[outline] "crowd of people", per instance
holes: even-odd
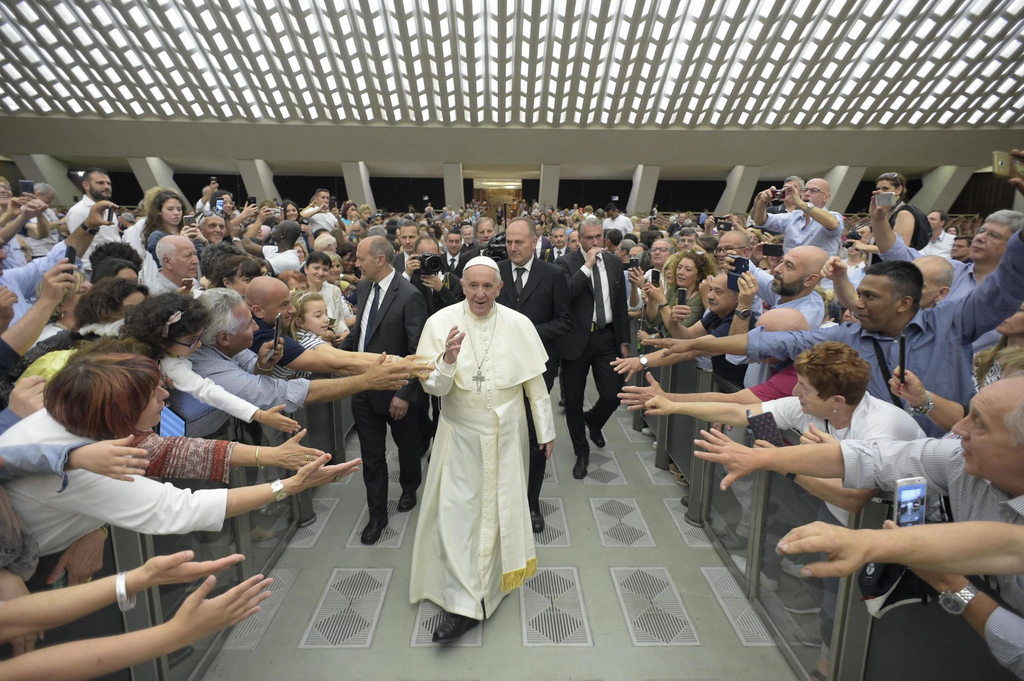
[[[113,602],[128,610],[137,592],[157,584],[192,581],[236,564],[241,555],[194,563],[190,552],[153,559],[140,568],[93,582],[111,525],[153,535],[220,530],[225,520],[362,470],[368,513],[360,541],[374,546],[388,527],[386,443],[389,432],[399,451],[400,514],[419,506],[409,600],[431,600],[446,611],[433,640],[452,642],[486,617],[537,568],[533,536],[546,528],[538,496],[555,437],[553,400],[563,407],[578,481],[589,475],[591,446],[606,447],[603,428],[621,402],[654,415],[690,414],[716,425],[703,433],[699,455],[724,465],[723,490],[758,468],[786,473],[821,502],[820,524],[786,530],[779,552],[825,551],[833,562],[802,564],[803,575],[833,579],[867,560],[904,560],[985,637],[997,659],[1024,679],[1024,596],[1014,578],[1020,562],[1001,558],[984,541],[1021,541],[990,523],[976,535],[978,560],[942,560],[941,528],[865,535],[843,529],[849,514],[903,477],[924,476],[932,493],[949,497],[950,533],[964,520],[1022,524],[1017,491],[1024,493],[1024,405],[1018,373],[1024,365],[1024,215],[1004,209],[991,214],[973,234],[960,234],[940,210],[926,215],[908,203],[905,177],[881,174],[866,224],[851,224],[827,207],[831,191],[826,180],[793,177],[755,196],[749,215],[624,215],[614,204],[557,209],[519,203],[492,211],[484,202],[391,215],[315,190],[307,202],[241,200],[211,181],[193,206],[173,189],[153,187],[133,211],[116,205],[116,189],[104,169],[90,167],[77,175],[84,197],[63,211],[49,185],[15,197],[0,177],[0,475],[0,638],[11,642],[14,657],[0,663],[3,678],[88,678],[180,647],[256,612],[270,582],[259,575],[210,600],[211,576],[165,625],[92,644],[70,643],[34,651],[41,632]],[[330,454],[303,445],[295,410],[350,396],[361,458],[334,464]],[[668,394],[646,370],[693,358],[729,388],[717,393]],[[779,426],[802,432],[801,446],[769,450],[748,441],[743,426],[770,412]],[[229,473],[239,466],[260,471],[250,486],[229,486]],[[938,571],[1003,574],[988,585]],[[586,410],[583,393],[592,375],[599,398]],[[210,480],[210,488],[190,491],[173,480]],[[161,434],[161,422],[183,422],[184,435]],[[49,590],[67,584],[66,598]]]

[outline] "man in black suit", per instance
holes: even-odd
[[[496,302],[518,311],[533,322],[548,354],[548,359],[544,376],[548,391],[551,390],[557,369],[560,343],[573,327],[568,294],[563,276],[557,267],[535,257],[537,234],[535,223],[527,218],[514,218],[506,229],[506,245],[509,259],[497,262],[503,285]],[[546,464],[545,449],[538,443],[527,399],[527,418],[530,446],[530,460],[527,493],[533,529],[536,534],[544,530],[544,519],[539,508],[539,496]]]
[[[369,520],[361,535],[362,544],[376,544],[387,524],[387,503],[388,477],[386,461],[386,438],[389,425],[399,453],[401,494],[398,504],[398,512],[410,511],[417,503],[416,492],[421,482],[420,443],[417,413],[424,395],[417,380],[397,391],[366,391],[353,396],[352,407],[363,463],[363,477],[366,488]],[[414,354],[427,316],[424,298],[411,283],[393,269],[394,249],[384,237],[367,237],[357,245],[356,262],[363,276],[357,287],[358,314],[355,326],[343,344],[343,349],[404,356]]]
[[[401,249],[396,255],[392,264],[395,270],[399,272],[404,271],[405,265],[410,255],[414,254],[414,245],[419,235],[419,226],[413,220],[403,219],[399,225],[397,233],[397,240]]]
[[[557,225],[551,228],[550,237],[550,246],[543,250],[540,256],[542,260],[553,263],[565,256],[569,251],[567,245],[567,237],[566,228],[561,225]]]
[[[606,446],[601,430],[618,406],[617,394],[623,385],[623,377],[613,370],[609,362],[628,355],[629,325],[621,260],[603,250],[604,234],[600,221],[588,219],[579,230],[580,247],[557,261],[567,281],[572,308],[573,326],[571,333],[562,340],[562,379],[565,389],[566,421],[577,459],[572,475],[577,479],[586,478],[590,452],[585,430],[589,431],[590,438],[598,448]],[[598,401],[589,412],[583,413],[583,400],[588,375],[592,368],[599,397]]]

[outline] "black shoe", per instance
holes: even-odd
[[[380,538],[384,529],[386,528],[388,523],[386,518],[382,519],[371,518],[363,530],[361,536],[361,543],[365,545],[374,545]]]
[[[578,456],[577,461],[572,470],[572,474],[575,479],[581,479],[586,478],[589,465],[589,455],[582,456]]]
[[[594,445],[600,449],[602,449],[606,446],[606,442],[600,427],[595,426],[592,422],[589,414],[585,414],[584,417],[589,436]]]
[[[448,613],[446,617],[435,630],[432,637],[432,641],[436,643],[448,643],[453,641],[465,633],[479,624],[479,620],[455,614]]]
[[[531,515],[532,529],[535,534],[538,534],[544,531],[545,527],[545,523],[544,516],[538,512],[531,511]]]
[[[397,512],[407,512],[413,509],[417,503],[416,492],[403,492],[400,497],[397,506]]]

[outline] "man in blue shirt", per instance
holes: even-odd
[[[785,234],[784,250],[788,252],[791,248],[808,245],[818,246],[831,255],[836,255],[841,241],[843,219],[840,214],[826,209],[826,202],[831,197],[829,183],[820,177],[808,181],[799,194],[795,193],[795,188],[788,184],[784,186],[785,197],[794,207],[793,212],[767,215],[766,207],[771,200],[776,189],[772,187],[756,195],[752,210],[752,217],[757,227],[770,232]]]

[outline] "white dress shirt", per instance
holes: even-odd
[[[365,344],[367,335],[370,307],[373,303],[374,292],[372,286],[366,301],[366,309],[363,313],[360,322],[360,330],[359,345],[358,349],[360,352],[365,351]],[[396,271],[393,269],[386,277],[376,284],[381,289],[379,295],[377,303],[377,310],[383,302],[385,296],[390,287]]]
[[[604,254],[602,253],[597,256],[595,268],[589,268],[585,265],[581,267],[581,271],[593,280],[596,270],[597,276],[601,277],[601,285],[603,297],[603,304],[606,324],[612,324],[612,311],[610,299],[610,292],[609,281],[605,264],[603,260]],[[596,299],[595,302],[595,309],[591,320],[596,323],[597,319],[596,312]]]

